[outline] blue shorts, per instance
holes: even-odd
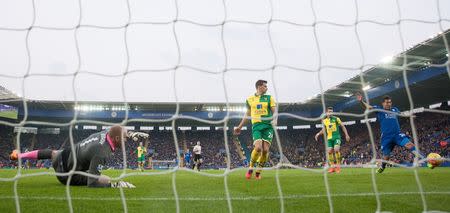
[[[410,138],[403,133],[398,133],[400,134],[390,135],[382,135],[381,140],[381,149],[383,156],[389,156],[395,145],[398,145],[404,147],[409,141],[410,143]]]

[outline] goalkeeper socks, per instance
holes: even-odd
[[[334,161],[335,161],[333,153],[328,153],[329,162],[330,166],[334,166]]]
[[[341,153],[338,151],[335,152],[336,164],[339,165],[341,164]]]
[[[38,159],[38,154],[39,150],[36,150],[32,151],[24,153],[19,154],[19,158],[26,159],[34,160]]]
[[[28,159],[32,160],[41,159],[51,159],[53,150],[49,149],[44,149],[40,150],[36,150],[24,153],[19,154],[19,157],[23,159]]]
[[[257,161],[259,157],[260,152],[259,154],[256,150],[257,149],[253,149],[251,155],[251,157],[249,167],[252,168],[253,168],[255,163],[257,163]]]

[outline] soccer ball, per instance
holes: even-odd
[[[132,140],[135,142],[137,142],[139,138],[137,137],[132,137]]]
[[[436,153],[430,153],[429,155],[428,153],[427,160],[427,166],[432,169],[438,166],[442,163],[442,160],[440,155]]]

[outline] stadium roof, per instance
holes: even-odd
[[[427,104],[450,100],[450,76],[448,73],[448,53],[444,43],[443,35],[450,42],[450,30],[447,31],[407,49],[407,51],[392,57],[390,60],[383,64],[379,64],[363,72],[362,75],[358,75],[324,92],[323,98],[327,106],[335,106],[353,96],[355,93],[363,91],[363,87],[368,86],[367,91],[368,92],[386,84],[397,80],[404,83],[403,76],[403,70],[405,69],[408,77],[427,68],[440,68],[447,71],[440,75],[434,76],[419,83],[415,82],[409,86],[416,104]],[[304,103],[297,103],[288,108],[291,110],[322,108],[322,95],[318,94],[313,98]],[[397,104],[405,103],[409,106],[409,101],[405,90],[399,89],[393,91],[387,92],[378,96],[385,95],[395,96],[394,99]],[[403,67],[404,57],[407,63]],[[361,79],[364,79],[365,85],[363,85]]]
[[[342,97],[348,97],[348,94],[353,94],[356,92],[361,91],[364,86],[368,85],[372,88],[382,85],[388,82],[402,77],[404,68],[408,72],[408,76],[412,72],[420,71],[422,69],[433,65],[438,66],[445,66],[448,60],[447,50],[446,50],[442,36],[440,35],[422,42],[402,53],[393,57],[388,63],[378,65],[364,72],[362,76],[367,85],[363,85],[361,82],[361,74],[325,92],[324,97],[331,106],[342,100]],[[319,94],[317,97],[307,103],[309,104],[317,104],[321,105],[321,97]],[[443,33],[449,42],[450,39],[450,30]],[[406,63],[403,67],[404,59],[406,57]],[[446,79],[448,83],[450,79]]]

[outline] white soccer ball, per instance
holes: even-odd
[[[132,139],[135,143],[136,142],[140,139],[137,137],[132,137]]]

